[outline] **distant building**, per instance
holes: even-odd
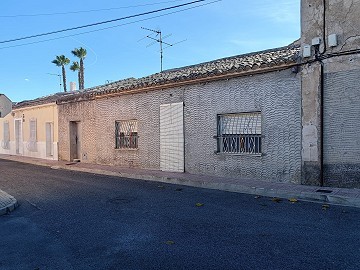
[[[4,117],[11,112],[12,107],[12,103],[10,99],[5,95],[4,94],[0,94],[0,118],[2,118]]]
[[[33,100],[14,103],[11,112],[4,117],[0,119],[0,135],[1,141],[0,154],[4,154],[19,155],[47,159],[58,160],[58,112],[56,102],[57,98],[63,93],[59,93],[46,97],[40,98]]]

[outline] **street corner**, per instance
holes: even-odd
[[[18,205],[18,203],[16,199],[12,196],[5,192],[0,189],[0,216],[7,214],[14,210]]]

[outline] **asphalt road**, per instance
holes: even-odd
[[[20,207],[10,214],[0,217],[0,269],[26,269],[35,270],[52,269],[212,269],[346,269],[360,269],[360,209],[335,206],[324,208],[319,204],[302,202],[292,203],[285,200],[274,202],[269,198],[219,191],[180,186],[140,180],[127,179],[61,170],[8,161],[0,159],[0,188],[19,199]]]

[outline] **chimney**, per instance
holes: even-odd
[[[76,87],[76,82],[70,82],[70,91],[72,92],[77,90]]]

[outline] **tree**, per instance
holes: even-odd
[[[79,79],[80,77],[79,85],[79,89],[84,89],[84,65],[83,61],[85,58],[87,54],[87,50],[81,47],[79,48],[75,48],[72,52],[72,54],[80,59],[80,74]]]
[[[70,60],[63,55],[59,55],[61,56],[56,56],[56,59],[51,62],[55,64],[55,65],[61,67],[62,69],[62,74],[63,82],[64,92],[67,92],[66,81],[66,76],[65,65],[68,65],[70,62]]]
[[[75,71],[73,72],[77,71],[78,73],[78,77],[79,89],[80,87],[81,81],[80,70],[80,66],[78,62],[77,61],[73,61],[72,65],[70,66],[70,70]]]

